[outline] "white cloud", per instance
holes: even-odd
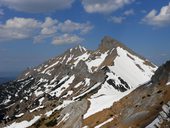
[[[52,44],[58,45],[65,44],[79,43],[80,43],[84,40],[82,38],[76,35],[65,34],[63,35],[54,37],[53,42],[52,40]]]
[[[126,16],[134,15],[134,10],[132,9],[128,10],[127,9],[124,13],[125,17]]]
[[[170,25],[170,2],[167,6],[163,6],[160,11],[159,13],[158,11],[153,9],[153,10],[148,13],[142,20],[142,22],[147,24],[149,25],[161,27],[163,26]]]
[[[6,42],[15,40],[28,39],[32,39],[35,43],[39,43],[44,41],[46,38],[53,40],[52,43],[55,44],[68,43],[72,43],[82,41],[82,38],[78,36],[82,35],[81,33],[86,34],[92,29],[92,25],[89,23],[80,23],[74,22],[70,20],[67,20],[63,22],[61,22],[55,19],[49,18],[51,17],[46,17],[44,21],[40,21],[32,18],[23,18],[15,17],[15,18],[7,20],[4,24],[0,24],[0,42]],[[63,27],[65,26],[66,28]]]
[[[15,18],[7,20],[6,23],[5,27],[8,28],[24,29],[23,28],[29,29],[36,28],[40,26],[41,22],[39,22],[36,20],[32,18],[19,18],[15,17]]]
[[[18,11],[29,12],[34,13],[47,12],[51,11],[64,9],[69,8],[71,7],[73,2],[75,1],[73,0],[0,0],[0,4],[4,6],[7,6],[9,8],[14,9]]]
[[[86,12],[91,13],[108,13],[113,12],[125,6],[126,5],[131,3],[135,1],[136,0],[82,0],[82,4]]]
[[[65,33],[70,33],[74,31],[80,31],[81,34],[85,34],[90,31],[93,27],[93,26],[89,24],[91,23],[86,22],[88,23],[80,23],[72,22],[71,20],[67,20],[63,23],[60,23],[58,27],[60,28],[58,29]]]
[[[57,26],[58,22],[55,18],[54,21],[52,18],[48,17],[46,17],[44,24],[43,22],[41,26],[42,26],[41,34],[46,35],[48,35],[53,34],[57,32]]]
[[[122,15],[118,16],[111,16],[108,21],[110,21],[116,24],[122,24],[129,16],[134,14],[134,10],[132,9],[128,10],[126,10]]]
[[[70,43],[75,43],[79,41],[81,42],[82,40],[83,39],[79,37],[79,35],[86,34],[93,29],[93,26],[88,22],[84,23],[80,23],[69,20],[63,21],[65,22],[60,22],[56,20],[54,20],[48,17],[42,25],[42,27],[41,34],[35,37],[34,38],[34,42],[41,42],[46,38],[51,38],[55,36],[55,37],[52,42],[52,44]]]
[[[113,16],[108,20],[110,21],[117,24],[121,24],[126,18],[122,16]]]
[[[0,28],[0,41],[7,41],[15,39],[24,39],[32,37],[35,33],[36,29],[40,28],[41,23],[34,19],[30,18],[24,19],[26,18],[19,18],[15,17],[15,18],[7,20],[5,24],[3,26],[1,23]]]

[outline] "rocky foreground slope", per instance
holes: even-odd
[[[36,67],[27,70],[15,81],[4,84],[0,87],[0,127],[11,128],[21,128],[30,127],[34,128],[38,127],[73,128],[94,128],[92,127],[101,128],[99,127],[109,128],[116,127],[114,128],[139,127],[146,127],[162,125],[167,126],[169,118],[163,118],[164,108],[169,111],[169,82],[168,84],[169,76],[169,63],[168,63],[157,70],[157,67],[144,58],[138,55],[121,43],[109,37],[105,37],[97,50],[93,51],[88,50],[81,46],[70,49],[63,54],[44,63]],[[156,70],[156,75],[153,78],[152,76]],[[164,116],[169,114],[166,111]]]

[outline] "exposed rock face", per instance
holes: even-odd
[[[76,47],[68,50],[63,54],[57,57],[53,58],[38,66],[24,71],[18,79],[9,83],[3,84],[0,88],[0,127],[13,126],[22,126],[23,122],[28,122],[30,127],[50,127],[79,128],[86,125],[90,127],[94,127],[107,120],[108,117],[102,116],[96,116],[105,110],[107,111],[115,103],[125,97],[134,90],[151,79],[152,76],[157,68],[156,66],[144,58],[139,56],[122,44],[115,40],[109,37],[105,37],[102,41],[98,49],[94,51],[90,51],[81,46]],[[117,111],[121,113],[125,111],[125,115],[123,117],[124,123],[128,123],[139,117],[143,117],[148,114],[147,110],[143,112],[136,113],[134,106],[130,106],[127,101],[127,106],[133,109],[122,109]],[[136,93],[134,103],[140,101],[138,96]],[[99,117],[103,117],[98,122]],[[147,104],[149,105],[150,105],[152,100]],[[152,99],[156,101],[156,97]],[[143,108],[147,109],[147,105]],[[139,93],[141,91],[135,91]],[[128,119],[129,115],[131,118]],[[152,78],[156,80],[157,78]],[[103,114],[107,115],[108,113]]]
[[[160,82],[160,84],[165,81],[168,81],[169,79],[170,74],[169,76],[170,68],[170,61],[167,61],[164,65],[160,66],[158,70],[156,71],[154,76],[152,77],[152,81],[155,82]]]
[[[112,49],[122,45],[121,43],[114,39],[110,37],[106,36],[102,39],[100,46],[99,47],[100,50],[105,51],[109,49]]]

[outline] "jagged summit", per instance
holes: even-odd
[[[78,51],[82,52],[86,52],[88,50],[83,46],[81,46],[80,44],[78,45],[73,48],[72,48],[69,50],[70,52],[75,51],[75,52]]]
[[[115,48],[119,46],[122,46],[122,44],[118,41],[117,40],[112,38],[113,37],[107,36],[106,36],[101,40],[101,44],[99,45],[99,49],[103,51],[107,51],[106,50]]]

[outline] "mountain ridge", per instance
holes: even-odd
[[[132,54],[139,57],[140,58],[144,60],[145,60],[145,64],[146,64],[153,67],[153,68],[157,66],[155,65],[154,64],[150,62],[146,59],[140,55],[139,55],[125,45],[121,43],[115,39],[114,39],[109,36],[104,36],[104,37],[101,41],[101,42],[96,50],[89,50],[82,46],[80,44],[76,46],[73,48],[66,50],[67,51],[62,54],[58,56],[60,56],[62,56],[66,54],[70,54],[72,51],[74,55],[75,53],[77,56],[83,54],[85,52],[92,53],[93,55],[95,51],[99,51],[104,52],[108,50],[110,50],[114,48],[120,47],[126,50]],[[58,57],[55,57],[44,62],[43,64],[46,63],[50,63],[49,62],[54,60],[55,62],[55,58],[59,57],[57,56]],[[114,54],[117,55],[116,51],[115,50]],[[110,46],[108,46],[106,45],[110,44]],[[32,67],[34,68],[37,68],[38,66],[36,67]],[[26,71],[28,70],[24,71],[24,72],[28,72]],[[83,51],[80,50],[84,49],[83,50]],[[104,47],[109,47],[107,48]],[[42,64],[40,65],[39,66],[41,66]],[[20,75],[19,78],[21,77]],[[66,59],[68,59],[67,57]]]
[[[25,120],[30,120],[33,122],[30,126],[34,124],[38,121],[42,121],[41,127],[47,127],[48,123],[48,119],[49,117],[56,127],[77,127],[71,123],[75,120],[75,124],[79,127],[83,126],[83,120],[85,120],[99,112],[110,107],[114,103],[118,101],[130,93],[144,83],[148,82],[157,68],[156,66],[144,59],[131,52],[124,46],[109,37],[105,37],[101,42],[102,42],[98,49],[93,51],[87,50],[84,47],[80,46],[68,50],[59,56],[55,57],[36,67],[24,71],[18,79],[12,82],[5,84],[0,87],[0,109],[2,120],[0,126],[5,126],[9,125],[9,128],[13,126],[19,125]],[[68,123],[62,122],[67,120]],[[95,105],[99,103],[99,107]],[[45,121],[41,120],[45,118]]]

